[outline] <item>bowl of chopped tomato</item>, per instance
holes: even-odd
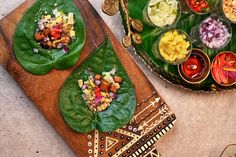
[[[204,15],[202,14],[207,14],[214,10],[216,8],[218,1],[219,0],[186,0],[186,2],[190,10],[197,14]]]

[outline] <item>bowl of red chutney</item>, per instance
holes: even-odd
[[[179,74],[183,80],[191,84],[198,84],[204,81],[208,76],[210,72],[210,68],[211,62],[207,54],[203,51],[199,49],[193,48],[190,56],[186,61],[179,65],[178,66],[178,70]]]

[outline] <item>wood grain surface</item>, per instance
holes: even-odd
[[[155,125],[159,126],[159,132],[170,124],[173,125],[176,118],[165,104],[164,100],[160,97],[158,93],[150,83],[132,59],[128,52],[121,45],[101,18],[87,0],[75,0],[74,2],[83,17],[86,27],[86,42],[80,59],[75,66],[66,70],[52,70],[48,75],[38,76],[32,75],[24,70],[17,61],[12,50],[14,32],[17,24],[24,13],[35,1],[28,0],[27,1],[1,21],[0,22],[0,41],[1,45],[0,56],[1,54],[0,61],[27,95],[43,114],[48,121],[65,140],[78,156],[85,157],[93,155],[94,156],[102,156],[100,155],[89,152],[88,139],[88,134],[80,134],[70,129],[61,117],[58,107],[58,95],[60,88],[65,80],[70,74],[76,66],[77,66],[92,52],[102,43],[106,36],[109,37],[115,50],[131,80],[134,85],[136,94],[137,103],[143,105],[137,108],[136,114],[143,113],[141,120],[149,116],[149,121],[154,120],[155,112],[150,112],[155,109],[159,114],[159,108],[165,106],[168,114],[169,115],[156,117],[160,119],[159,121],[154,121]],[[155,98],[160,98],[160,102],[157,102],[157,107],[151,108],[146,108],[146,105],[152,102],[147,99],[154,94],[156,94]],[[150,130],[137,134],[140,138],[152,130]],[[151,149],[145,153],[147,154],[155,150]],[[96,140],[93,135],[94,130],[92,134],[92,139]],[[102,155],[106,157],[110,155]],[[158,124],[163,122],[163,125]],[[159,134],[162,136],[163,132]],[[95,150],[94,146],[92,150]]]

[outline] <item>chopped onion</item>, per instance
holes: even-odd
[[[59,49],[63,47],[63,44],[62,43],[58,43],[57,48],[59,48]]]
[[[110,74],[114,75],[116,72],[116,68],[113,68],[110,72]]]
[[[117,94],[113,93],[114,92],[109,92],[109,96],[113,99],[116,99],[117,98]]]
[[[82,87],[82,90],[84,90],[88,88],[88,85],[84,84]]]
[[[101,81],[99,80],[95,80],[95,83],[98,87],[101,83]]]
[[[69,52],[69,48],[66,46],[64,46],[63,49],[63,53],[67,54]]]
[[[33,52],[36,53],[40,52],[39,51],[39,49],[35,48],[33,48]]]
[[[200,37],[203,43],[207,46],[212,49],[216,49],[220,48],[226,44],[230,38],[230,34],[228,29],[225,24],[223,24],[221,20],[214,17],[210,17],[204,21],[200,26]]]
[[[99,104],[103,98],[103,96],[99,96],[101,97],[96,97],[95,100],[95,104]]]
[[[90,74],[89,78],[93,83],[95,80],[92,74],[91,76]]]

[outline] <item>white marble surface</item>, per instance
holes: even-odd
[[[134,56],[138,64],[164,98],[175,113],[177,117],[176,127],[157,142],[157,147],[161,154],[165,157],[218,157],[225,146],[230,143],[236,143],[236,95],[235,91],[225,92],[218,94],[202,94],[189,92],[179,88],[174,87],[158,78],[153,74]],[[0,69],[0,157],[49,157],[53,156],[60,157],[74,157],[73,152],[67,146],[61,138],[47,122],[25,95],[15,82],[1,66]],[[119,16],[113,17],[109,17],[103,14],[100,9],[102,0],[89,0],[108,24],[119,40],[121,39],[123,32]],[[1,8],[3,4],[5,10],[16,7],[10,1],[0,0]],[[1,15],[2,10],[0,10]]]
[[[0,20],[13,10],[18,6],[26,0],[0,0]]]

